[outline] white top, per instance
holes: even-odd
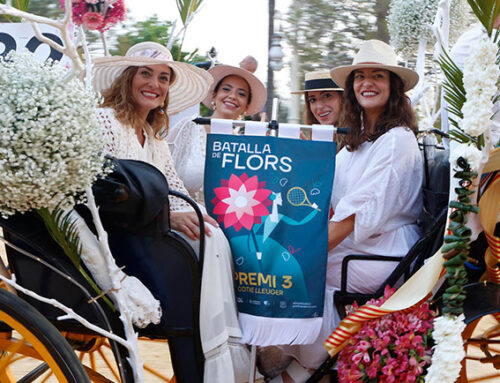
[[[416,221],[422,210],[423,204],[422,196],[423,168],[422,160],[415,134],[402,126],[390,130],[373,142],[365,142],[356,151],[350,152],[344,147],[336,156],[336,171],[332,196],[332,205],[334,214],[331,220],[339,222],[355,213],[355,224],[354,231],[336,247],[329,252],[327,284],[335,288],[340,288],[340,274],[342,259],[348,254],[366,254],[400,256],[405,254],[421,235]],[[367,262],[354,262],[360,266],[349,270],[349,280],[348,287],[360,292],[369,292],[377,288],[395,266],[393,262],[375,262],[368,267]],[[376,275],[379,268],[381,275]]]
[[[180,121],[170,129],[166,140],[169,146],[178,176],[183,182],[190,195],[199,203],[204,204],[203,189],[207,134],[204,125],[198,125],[192,122],[193,117],[189,117]]]
[[[135,131],[132,127],[124,125],[116,119],[114,110],[111,108],[98,108],[98,118],[101,124],[106,130],[107,139],[106,148],[107,153],[117,158],[124,159],[130,159],[143,161],[151,164],[158,168],[165,176],[171,190],[175,190],[187,195],[189,194],[182,181],[177,174],[174,165],[167,143],[163,140],[156,139],[150,126],[146,125],[144,128],[145,141],[143,147],[138,140]],[[170,209],[173,211],[183,210],[189,207],[188,203],[178,198],[170,197]]]

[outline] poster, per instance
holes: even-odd
[[[234,278],[236,299],[240,316],[248,315],[254,318],[298,319],[321,318],[323,314],[327,253],[327,241],[328,219],[335,164],[336,143],[330,142],[321,142],[272,137],[238,136],[218,134],[209,134],[207,140],[207,151],[205,173],[205,200],[208,213],[216,219],[225,233],[231,245],[235,270]],[[297,325],[292,323],[288,331],[291,338]],[[266,326],[270,321],[258,321],[257,327]],[[249,331],[262,333],[263,328]],[[257,345],[263,342],[250,342]],[[315,331],[319,331],[317,322]]]

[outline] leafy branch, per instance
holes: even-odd
[[[73,264],[97,294],[102,295],[102,292],[95,282],[83,267],[81,260],[81,245],[77,228],[75,222],[70,216],[70,212],[66,213],[61,209],[57,208],[52,211],[46,208],[36,210],[43,220],[46,228],[53,239],[70,259]],[[114,311],[114,307],[112,303],[106,296],[102,296],[103,299],[108,306]]]

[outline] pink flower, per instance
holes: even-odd
[[[253,225],[261,223],[261,217],[269,215],[268,207],[272,202],[267,198],[272,194],[270,190],[264,189],[265,182],[259,182],[257,175],[249,178],[245,173],[238,177],[233,174],[229,180],[222,180],[221,186],[214,190],[216,197],[211,201],[215,206],[213,212],[217,215],[218,222],[224,222],[225,229],[233,226],[237,232],[243,227],[248,230],[252,229]]]
[[[431,346],[429,341],[432,330],[432,322],[436,313],[431,311],[427,303],[423,303],[404,312],[393,313],[377,319],[365,322],[358,333],[350,339],[347,345],[340,353],[338,361],[338,374],[340,382],[360,382],[373,381],[391,383],[413,382],[422,381],[425,370],[430,364]],[[383,298],[369,301],[368,303],[379,306],[384,302],[394,293],[394,289],[386,287]],[[358,306],[355,303],[352,307],[356,310]]]
[[[100,28],[103,24],[104,20],[104,18],[101,13],[92,12],[88,12],[83,15],[82,20],[83,23],[87,29],[92,30],[96,30]]]

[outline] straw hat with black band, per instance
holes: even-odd
[[[258,78],[248,71],[244,69],[227,65],[217,65],[207,71],[213,76],[214,80],[208,91],[208,94],[203,101],[204,105],[211,109],[214,109],[212,103],[214,90],[221,80],[228,76],[237,76],[243,78],[249,85],[251,97],[246,110],[246,115],[252,115],[261,111],[266,101],[267,95],[266,88]]]
[[[330,71],[326,70],[320,70],[322,71],[307,72],[305,75],[305,85],[303,90],[299,90],[291,92],[293,94],[304,94],[310,91],[337,91],[342,92],[343,88],[336,84],[332,79],[330,75]]]
[[[403,82],[405,92],[413,88],[418,82],[419,76],[415,71],[398,65],[397,57],[392,47],[382,41],[376,40],[366,40],[361,46],[354,58],[352,65],[342,66],[334,68],[330,71],[331,77],[337,84],[344,88],[348,77],[354,70],[365,68],[378,68],[387,70],[394,73],[400,77]]]
[[[169,88],[169,99],[167,111],[169,115],[175,114],[185,109],[202,101],[206,96],[209,87],[213,81],[212,76],[204,70],[187,63],[173,61],[172,55],[168,49],[160,44],[152,42],[143,42],[134,45],[126,52],[125,56],[111,56],[98,58],[94,60],[93,76],[93,82],[94,88],[98,91],[102,91],[110,88],[113,83],[123,72],[127,68],[133,66],[146,66],[164,64],[168,66],[172,69],[174,76]]]

